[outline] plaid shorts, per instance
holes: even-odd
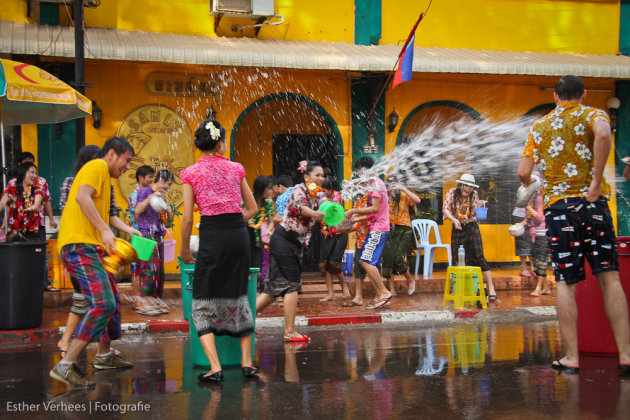
[[[121,337],[120,312],[120,306],[118,290],[114,277],[106,271],[102,263],[102,258],[106,255],[101,246],[90,244],[69,244],[62,248],[61,255],[64,266],[71,276],[77,279],[83,296],[89,301],[90,307],[79,324],[73,338],[88,342],[95,341],[106,343]]]
[[[480,232],[479,227],[477,222],[472,222],[461,226],[461,230],[453,228],[451,238],[451,252],[455,258],[458,254],[459,245],[463,245],[465,250],[465,262],[467,266],[476,266],[480,267],[482,272],[490,270],[490,267],[484,255],[482,238]]]
[[[607,201],[604,197],[590,204],[584,197],[569,197],[554,203],[545,210],[545,219],[550,247],[552,264],[557,281],[565,281],[567,285],[574,284],[585,279],[584,258],[588,260],[594,275],[607,271],[618,271],[617,249],[613,223]]]

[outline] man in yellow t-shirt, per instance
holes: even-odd
[[[131,367],[133,365],[110,351],[110,341],[121,337],[119,299],[118,292],[114,277],[105,270],[102,260],[105,255],[115,249],[115,237],[110,228],[110,208],[111,178],[118,178],[128,169],[134,150],[126,140],[118,137],[112,137],[106,141],[99,155],[100,159],[95,159],[85,164],[77,174],[71,188],[61,221],[58,239],[58,244],[64,265],[69,274],[79,282],[82,293],[92,305],[81,321],[65,356],[50,372],[51,377],[75,387],[93,387],[94,382],[86,379],[76,366],[76,361],[89,342],[98,342],[96,355],[92,364],[95,369],[111,369]],[[125,225],[117,218],[112,218],[111,222],[114,227],[129,233],[134,233],[133,229]]]
[[[565,357],[553,362],[552,368],[569,373],[577,373],[579,369],[577,327],[578,311],[575,296],[578,282],[585,279],[584,258],[588,259],[589,264],[601,287],[606,310],[619,351],[620,368],[630,372],[630,333],[627,302],[619,277],[615,232],[606,197],[611,189],[602,175],[611,147],[611,130],[608,117],[604,111],[581,104],[587,95],[582,82],[577,76],[563,76],[556,85],[554,95],[557,106],[551,113],[533,123],[518,170],[519,178],[524,185],[531,185],[531,175],[534,164],[540,165],[544,176],[543,203],[552,263],[557,284],[556,304],[560,329],[566,348]]]

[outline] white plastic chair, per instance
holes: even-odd
[[[424,261],[423,276],[426,278],[432,276],[434,255],[436,248],[445,248],[447,252],[449,267],[452,263],[451,248],[450,244],[443,244],[441,241],[440,235],[437,223],[435,221],[426,219],[417,219],[412,221],[412,226],[418,252],[416,258],[415,276],[418,276],[420,256],[424,250]],[[435,233],[436,243],[430,243],[431,233],[432,229]]]

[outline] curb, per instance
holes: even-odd
[[[324,326],[350,324],[385,324],[405,322],[444,321],[459,319],[472,319],[485,310],[461,310],[457,311],[443,310],[429,311],[366,313],[339,315],[320,315],[296,316],[295,325],[299,327],[308,326]],[[121,330],[125,333],[148,333],[189,332],[189,322],[184,320],[166,320],[141,323],[122,323]],[[61,337],[66,327],[58,328],[15,330],[0,331],[0,344],[4,342],[26,341],[28,342]],[[526,310],[537,316],[546,317],[556,316],[556,308],[551,306],[502,309],[492,310],[496,313],[507,312],[517,309]],[[284,317],[264,317],[256,319],[256,328],[284,328]]]

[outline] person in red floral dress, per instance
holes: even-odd
[[[39,240],[39,228],[40,224],[39,209],[43,200],[43,195],[38,186],[37,179],[37,167],[32,163],[26,163],[18,166],[16,182],[7,186],[0,201],[0,212],[8,205],[8,230],[7,241],[22,239],[33,240]]]

